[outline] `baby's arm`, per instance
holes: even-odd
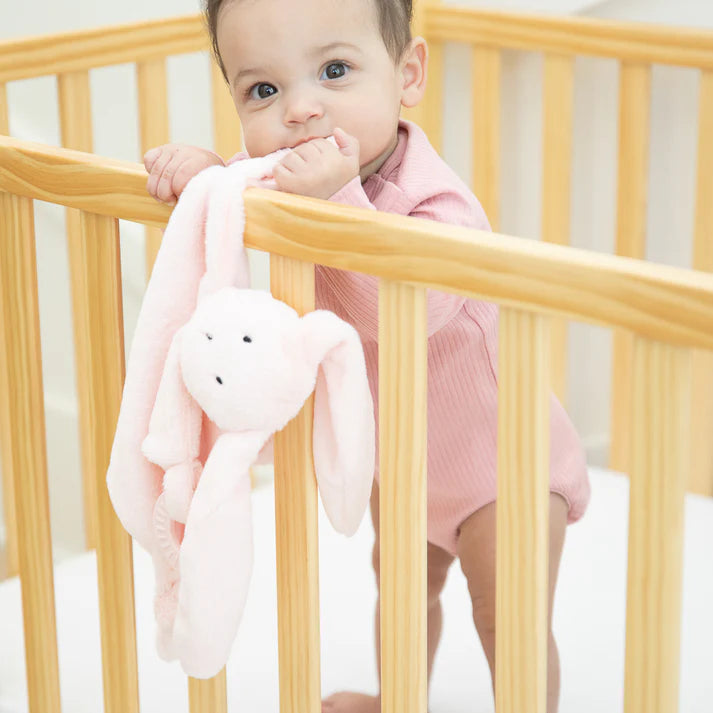
[[[175,203],[189,181],[197,174],[206,168],[215,165],[224,165],[223,160],[216,154],[210,151],[196,147],[178,144],[166,144],[150,150],[144,156],[144,164],[149,176],[147,183],[147,189],[150,195],[157,200],[171,205]]]
[[[326,285],[349,315],[350,319],[363,337],[378,340],[378,278],[367,274],[324,268],[317,268]],[[488,222],[477,201],[471,202],[462,194],[454,190],[441,190],[413,205],[407,197],[399,191],[392,192],[393,200],[387,203],[383,210],[399,214],[485,230],[489,230]],[[429,289],[427,293],[427,332],[429,337],[443,328],[459,313],[465,301],[464,297],[450,293]],[[368,209],[377,209],[370,201],[358,177],[331,196],[331,201]]]

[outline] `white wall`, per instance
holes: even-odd
[[[82,514],[78,509],[80,484],[69,283],[62,210],[40,203],[36,210],[42,341],[53,529],[61,549],[75,549],[81,541]],[[655,67],[653,81],[649,223],[649,259],[683,265],[690,263],[694,180],[694,157],[697,127],[697,77],[694,71]],[[576,61],[575,142],[573,165],[572,243],[588,249],[610,251],[614,245],[617,117],[617,68],[612,61],[585,59]],[[540,238],[541,57],[532,54],[507,52],[503,64],[502,161],[502,232]],[[0,40],[189,13],[199,10],[198,0],[127,0],[111,3],[88,0],[36,0],[30,12],[20,13],[12,2],[0,3]],[[571,331],[570,411],[594,463],[605,460],[609,417],[609,332],[576,324]],[[613,0],[606,2],[575,0],[494,0],[460,3],[533,12],[576,14],[713,28],[713,3],[708,0]],[[135,107],[136,83],[131,66],[118,66],[91,72],[95,152],[127,160],[138,160],[140,154]],[[208,60],[204,54],[170,59],[168,66],[172,140],[208,145],[212,142],[209,113]],[[449,46],[447,56],[445,157],[465,180],[469,180],[471,100],[468,95],[470,57],[465,47]],[[9,84],[11,132],[17,137],[59,145],[55,86],[52,78]],[[129,349],[144,282],[142,230],[121,222],[126,344]],[[263,287],[266,283],[265,262],[258,261]]]

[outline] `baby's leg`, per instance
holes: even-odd
[[[440,595],[446,580],[447,573],[454,557],[441,548],[428,542],[427,557],[427,671],[429,681],[436,650],[440,639],[442,624],[442,615]],[[322,713],[380,713],[380,697],[352,692],[339,692],[328,697],[322,704]],[[375,541],[372,556],[372,561],[376,577],[378,592],[380,563],[379,554],[379,487],[374,483],[370,504],[371,515],[375,533]],[[379,600],[377,596],[375,619],[375,630],[377,669],[380,677],[380,629]]]
[[[496,503],[490,503],[472,514],[461,526],[457,549],[462,568],[467,580],[473,608],[473,618],[490,668],[494,690],[495,684],[495,582],[496,560]],[[549,580],[549,617],[547,713],[556,713],[558,709],[560,678],[559,657],[551,626],[554,594],[567,521],[568,507],[562,496],[550,493]]]

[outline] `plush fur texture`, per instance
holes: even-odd
[[[325,510],[336,530],[348,535],[355,532],[368,504],[374,470],[375,446],[374,418],[360,338],[353,328],[330,312],[316,311],[300,318],[294,310],[265,292],[250,290],[247,258],[241,241],[245,222],[241,195],[247,184],[270,185],[271,170],[283,152],[207,170],[190,181],[169,221],[141,309],[127,369],[123,398],[107,478],[110,496],[122,524],[153,557],[156,573],[157,647],[166,660],[178,659],[188,676],[210,678],[225,666],[238,627],[248,590],[252,564],[252,536],[249,468],[270,450],[272,434],[282,428],[299,412],[308,396],[315,390],[313,451],[318,485]]]

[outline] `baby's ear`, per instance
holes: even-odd
[[[405,107],[410,108],[416,106],[422,99],[425,93],[428,59],[428,49],[425,40],[421,37],[414,37],[405,49],[400,62],[401,84],[401,104]]]

